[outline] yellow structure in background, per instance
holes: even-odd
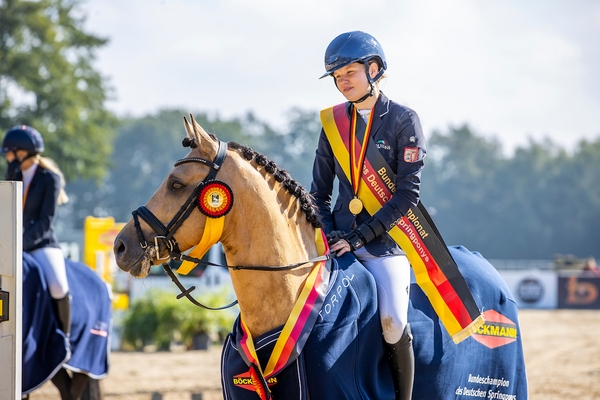
[[[113,244],[116,237],[120,230],[124,227],[125,223],[116,223],[113,217],[99,218],[89,216],[85,218],[84,227],[84,263],[93,269],[106,281],[112,285],[114,284],[113,267]],[[128,307],[128,296],[123,293],[113,293],[113,308],[124,309]]]

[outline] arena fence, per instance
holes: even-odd
[[[21,399],[22,327],[21,295],[22,277],[22,182],[14,182],[0,181],[0,400],[16,400]]]

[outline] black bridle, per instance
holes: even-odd
[[[222,267],[237,270],[277,271],[288,270],[307,264],[332,259],[331,254],[316,257],[310,260],[282,266],[233,266],[218,264],[192,257],[182,254],[174,235],[195,208],[198,201],[198,195],[203,187],[215,179],[226,157],[227,143],[219,140],[219,146],[218,151],[213,161],[197,157],[183,158],[174,163],[174,167],[189,162],[198,162],[210,167],[209,173],[197,186],[176,214],[166,226],[145,206],[138,207],[132,214],[140,245],[145,250],[148,246],[139,222],[139,218],[143,219],[155,233],[154,243],[157,260],[171,259],[177,261],[183,260],[193,262],[199,265]],[[222,310],[237,305],[237,300],[225,306],[214,308],[206,306],[196,301],[190,294],[194,290],[195,285],[186,290],[171,269],[167,261],[161,264],[166,273],[181,291],[177,296],[178,299],[185,297],[196,306],[211,310]],[[162,249],[168,249],[168,255],[161,258]]]
[[[174,167],[189,162],[198,162],[211,167],[208,175],[198,184],[180,209],[166,227],[146,206],[140,206],[132,213],[140,245],[143,249],[148,248],[148,243],[144,236],[140,226],[138,216],[144,220],[152,229],[157,234],[154,238],[154,244],[156,252],[156,256],[158,260],[163,260],[171,258],[177,260],[181,260],[181,253],[177,242],[174,236],[176,232],[194,209],[197,204],[198,194],[202,187],[215,178],[226,156],[227,143],[219,140],[219,148],[214,160],[210,161],[206,159],[197,157],[193,157],[181,159],[175,162]],[[161,243],[168,251],[167,257],[161,257]]]

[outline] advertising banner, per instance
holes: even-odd
[[[500,270],[498,271],[510,289],[520,309],[533,308],[553,309],[557,307],[557,278],[557,272],[544,270]]]
[[[575,309],[600,309],[600,276],[588,271],[582,271],[575,273],[561,272],[558,277],[558,308]]]

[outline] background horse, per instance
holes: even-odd
[[[62,400],[99,400],[101,396],[99,380],[106,377],[108,372],[109,339],[111,324],[111,298],[107,285],[86,265],[69,260],[65,260],[68,281],[72,298],[72,316],[70,337],[66,337],[59,327],[42,268],[34,258],[27,253],[23,253],[23,323],[22,328],[23,334],[22,391],[24,398],[51,379],[59,391]]]
[[[266,157],[238,144],[230,143],[228,149],[213,136],[206,133],[192,118],[190,123],[184,118],[187,136],[183,143],[192,149],[185,158],[178,162],[145,207],[140,207],[115,239],[114,251],[118,266],[137,278],[147,276],[151,266],[196,246],[199,255],[214,242],[220,241],[223,245],[241,313],[224,345],[222,359],[222,382],[224,399],[269,398],[269,389],[275,398],[295,399],[316,398],[373,399],[394,399],[394,390],[390,370],[384,357],[383,342],[377,308],[376,288],[372,277],[350,253],[325,263],[319,259],[327,245],[319,242],[319,224],[315,207],[306,191]],[[429,367],[445,357],[440,354],[453,339],[437,336],[435,349],[421,347],[431,356],[416,360]],[[430,337],[435,330],[435,315],[421,312],[431,322],[421,324],[423,335]],[[478,269],[476,263],[469,263],[469,268]],[[422,334],[413,329],[415,336]]]

